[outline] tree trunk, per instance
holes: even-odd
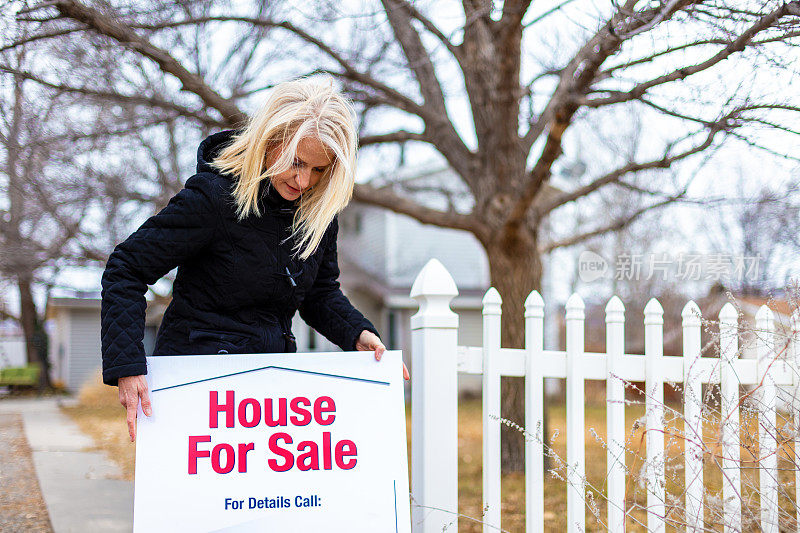
[[[533,289],[541,291],[542,269],[542,261],[537,249],[535,234],[528,230],[525,234],[488,243],[487,247],[492,283],[502,297],[501,346],[505,348],[524,348],[525,332],[524,325],[524,302]],[[502,383],[501,417],[521,427],[525,427],[524,378],[504,377]],[[501,428],[502,471],[524,471],[524,434],[504,423]],[[546,415],[542,434],[547,434]],[[526,432],[535,433],[535,428],[525,428]],[[548,463],[545,456],[545,469]]]
[[[39,383],[40,390],[50,387],[49,370],[48,345],[47,335],[44,329],[44,321],[38,315],[32,293],[32,276],[28,273],[17,274],[17,282],[20,295],[20,320],[26,344],[26,350],[28,364],[38,362],[41,369]]]

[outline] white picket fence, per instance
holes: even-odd
[[[419,533],[457,532],[458,528],[457,433],[457,373],[482,374],[483,394],[483,515],[484,533],[500,531],[501,490],[500,449],[500,376],[523,376],[525,380],[525,430],[537,438],[526,438],[526,532],[545,532],[543,500],[543,378],[566,378],[567,448],[567,522],[569,531],[586,531],[584,380],[607,380],[607,521],[609,532],[625,531],[625,382],[644,381],[646,390],[647,531],[665,531],[666,496],[664,454],[664,382],[683,383],[685,430],[685,519],[688,531],[703,530],[704,504],[701,383],[721,383],[723,495],[725,531],[742,531],[739,423],[739,384],[759,385],[759,416],[761,530],[778,532],[778,476],[776,416],[776,386],[798,386],[800,314],[793,315],[794,351],[787,359],[775,361],[773,313],[764,305],[757,314],[757,359],[738,359],[737,311],[729,302],[720,313],[721,358],[701,357],[701,321],[699,307],[691,300],[683,309],[683,357],[663,356],[663,310],[657,299],[651,299],[644,310],[645,354],[624,353],[624,303],[614,295],[606,306],[607,353],[590,353],[584,351],[584,302],[574,293],[566,304],[566,351],[543,350],[543,300],[538,292],[532,291],[525,302],[525,349],[500,348],[501,296],[491,287],[483,298],[483,347],[457,345],[458,316],[450,309],[450,301],[459,293],[451,276],[440,262],[432,258],[417,277],[409,295],[419,302],[419,310],[412,318],[412,529]],[[800,501],[800,479],[796,479],[796,501]],[[797,411],[792,414],[796,429],[800,424]],[[800,453],[800,446],[795,438],[795,457]]]

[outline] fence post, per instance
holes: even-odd
[[[625,385],[621,376],[624,351],[624,303],[615,295],[609,301],[605,308],[607,367],[606,387],[607,397],[607,417],[608,527],[608,531],[624,531],[626,511],[625,506]]]
[[[585,531],[585,429],[583,356],[585,351],[584,332],[585,305],[580,296],[575,292],[568,299],[566,305],[566,352],[567,368],[566,391],[567,426],[567,531]]]
[[[741,531],[741,499],[740,495],[741,485],[740,458],[739,401],[739,384],[733,364],[738,355],[738,313],[729,301],[722,308],[719,315],[720,325],[720,351],[721,411],[721,441],[723,488],[723,529],[725,533],[732,531],[737,532]]]
[[[532,290],[524,303],[526,364],[525,381],[525,398],[526,456],[525,460],[526,498],[526,533],[544,531],[544,489],[543,456],[545,439],[543,421],[543,377],[541,365],[543,354],[543,332],[544,302],[538,291]]]
[[[662,365],[663,355],[663,308],[655,298],[651,298],[644,309],[645,347],[645,360],[646,370],[645,374],[646,404],[646,440],[647,484],[648,488],[646,500],[648,512],[647,517],[648,531],[656,533],[665,531],[666,516],[665,495],[666,490],[664,440],[664,394]]]
[[[416,533],[440,533],[444,531],[457,531],[458,504],[457,377],[457,348],[458,316],[450,308],[450,302],[458,293],[454,280],[440,261],[434,258],[428,261],[414,281],[409,295],[419,303],[419,311],[410,318],[412,346],[412,530]]]
[[[682,312],[684,379],[684,396],[685,490],[685,515],[684,520],[687,526],[687,531],[704,531],[704,516],[703,496],[704,492],[703,465],[702,386],[699,374],[700,370],[699,365],[701,345],[701,313],[697,304],[690,300],[684,307]]]
[[[762,305],[756,315],[756,343],[758,376],[761,389],[761,404],[758,411],[759,439],[759,490],[761,513],[761,531],[768,533],[778,533],[778,463],[777,459],[778,447],[778,431],[776,421],[776,413],[777,393],[771,368],[778,365],[774,334],[774,317],[772,312],[766,305]]]
[[[793,397],[790,400],[789,407],[794,427],[794,463],[796,466],[800,453],[800,404],[797,397],[800,386],[800,309],[795,309],[790,320],[790,333],[791,337],[790,342],[792,353],[789,359],[789,366],[792,370],[794,389]],[[800,470],[795,469],[795,502],[800,502]],[[797,529],[800,532],[800,507],[795,504]]]
[[[500,294],[494,287],[489,287],[482,300],[483,336],[482,340],[483,350],[482,398],[483,434],[483,533],[493,533],[499,530],[501,525],[501,467],[500,463],[501,415],[501,383],[498,365],[499,352],[501,345],[501,310],[502,300]]]

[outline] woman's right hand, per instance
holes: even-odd
[[[138,375],[134,376],[122,377],[118,379],[119,399],[121,404],[126,410],[126,416],[131,442],[135,441],[137,412],[140,398],[143,412],[149,417],[152,413],[147,384],[144,375]]]

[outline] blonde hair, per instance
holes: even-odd
[[[357,147],[357,135],[354,124],[355,114],[351,103],[335,89],[331,77],[322,83],[307,77],[276,84],[268,98],[257,112],[248,118],[246,126],[234,135],[232,142],[222,149],[210,165],[223,173],[233,174],[236,178],[233,193],[237,208],[237,215],[239,222],[251,213],[261,217],[257,202],[261,181],[288,170],[293,166],[299,141],[307,137],[316,137],[332,154],[332,161],[316,185],[302,194],[292,224],[292,237],[298,234],[292,254],[303,248],[300,259],[305,260],[315,252],[326,230],[336,215],[344,209],[352,197],[355,179]],[[267,156],[277,148],[279,155],[270,163]]]

